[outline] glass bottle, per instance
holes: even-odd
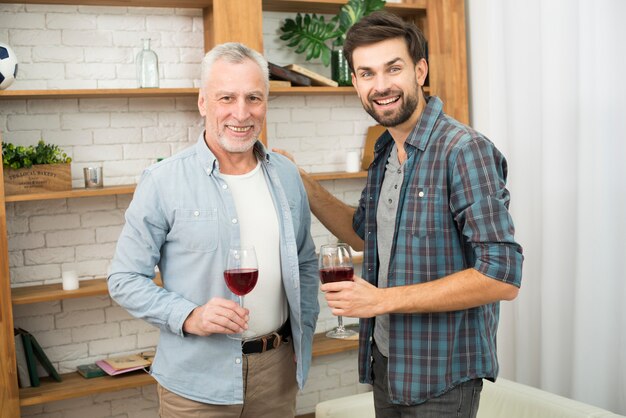
[[[150,49],[150,38],[146,39],[142,39],[143,43],[143,49],[138,53],[136,61],[138,85],[141,88],[159,88],[158,58],[155,52]]]

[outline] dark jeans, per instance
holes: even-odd
[[[389,397],[387,370],[387,361],[374,344],[373,351],[373,375],[374,379],[373,390],[376,418],[475,418],[477,414],[482,386],[482,379],[476,379],[465,382],[455,387],[436,398],[432,398],[423,403],[415,405],[400,405],[391,403]]]

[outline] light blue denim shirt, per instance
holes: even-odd
[[[218,161],[205,143],[203,132],[195,145],[146,169],[126,213],[126,223],[120,236],[108,279],[109,291],[113,299],[132,314],[160,328],[160,337],[151,373],[158,382],[171,391],[192,400],[214,404],[235,404],[243,402],[242,364],[241,343],[220,333],[205,337],[183,334],[182,326],[191,311],[214,297],[236,299],[224,283],[223,274],[228,248],[239,243],[240,234],[235,205],[227,185],[220,175]],[[263,169],[279,218],[282,279],[287,298],[297,364],[297,379],[299,387],[303,387],[310,367],[312,340],[319,311],[318,298],[318,277],[314,243],[310,234],[311,217],[307,197],[296,166],[283,156],[267,152],[258,141],[254,149]],[[157,264],[163,281],[163,288],[152,283]]]

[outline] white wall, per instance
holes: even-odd
[[[0,41],[10,44],[20,60],[18,79],[9,89],[123,88],[136,87],[134,59],[141,46],[141,38],[149,36],[160,63],[161,87],[196,87],[203,50],[201,9],[178,9],[2,4],[0,8]],[[194,98],[163,98],[153,99],[91,99],[33,100],[1,100],[0,105],[0,130],[6,143],[33,144],[40,139],[60,145],[72,158],[73,186],[82,187],[82,168],[87,165],[103,165],[105,185],[134,183],[145,167],[194,143],[202,127]],[[11,277],[12,287],[59,282],[62,270],[77,270],[82,279],[104,276],[131,196],[118,196],[7,203]],[[105,296],[16,306],[14,324],[33,332],[58,370],[69,373],[79,364],[88,363],[110,355],[143,350],[155,346],[159,331],[140,320],[134,319]],[[367,127],[373,124],[354,95],[271,97],[267,125],[269,147],[282,147],[292,152],[302,166],[311,171],[343,170],[346,151],[361,149]],[[21,413],[27,417],[156,417],[156,397],[154,386],[150,386],[24,408]],[[298,398],[298,413],[311,412],[318,401],[365,391],[367,387],[357,383],[356,352],[315,358],[308,384]],[[264,14],[264,42],[269,60],[278,64],[303,61],[276,41],[280,21],[286,14],[270,13]],[[339,180],[325,183],[337,196],[349,204],[357,203],[364,180]],[[320,294],[321,311],[317,332],[332,328],[336,323]],[[333,238],[316,219],[311,227],[317,247]],[[328,74],[328,69],[306,63],[309,68]]]

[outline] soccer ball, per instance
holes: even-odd
[[[17,57],[11,48],[7,45],[3,43],[0,43],[0,89],[4,89],[8,87],[12,84],[15,79],[17,75],[18,65]]]

